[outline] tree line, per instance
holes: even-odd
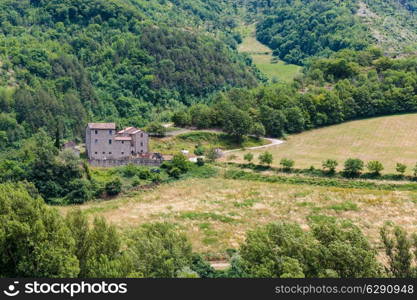
[[[177,126],[194,126],[200,128],[221,128],[226,132],[238,138],[249,134],[260,136],[282,137],[286,134],[298,133],[309,129],[336,124],[350,120],[392,114],[417,112],[417,60],[414,55],[399,59],[395,59],[384,56],[381,50],[376,48],[372,48],[362,51],[343,50],[335,54],[330,58],[313,60],[306,68],[305,74],[297,79],[293,84],[278,84],[250,89],[234,89],[217,95],[212,104],[199,104],[193,105],[188,109],[176,112],[172,119]]]

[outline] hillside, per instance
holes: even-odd
[[[295,166],[298,168],[308,168],[312,166],[321,170],[322,162],[327,159],[336,159],[339,163],[339,170],[343,170],[343,162],[349,158],[359,158],[365,161],[378,160],[385,166],[383,173],[395,173],[396,163],[402,163],[408,166],[407,174],[413,174],[412,168],[417,164],[416,152],[417,144],[417,114],[406,114],[355,121],[350,122],[339,125],[317,129],[294,135],[290,135],[284,144],[268,149],[274,155],[275,159],[273,165],[279,167],[279,162],[283,157],[295,160]],[[238,161],[243,162],[243,156],[245,152],[235,153],[238,157]],[[264,151],[251,151],[256,156]]]
[[[53,136],[57,127],[64,137],[80,137],[86,119],[109,120],[142,127],[149,119],[164,119],[163,111],[206,98],[217,91],[233,87],[255,87],[258,81],[252,67],[235,51],[237,43],[230,29],[235,25],[227,18],[234,13],[226,1],[191,1],[187,0],[158,2],[137,0],[102,0],[84,1],[78,0],[28,1],[7,0],[0,3],[0,51],[1,71],[0,86],[4,92],[1,111],[9,114],[7,118],[16,119],[25,135],[31,135],[37,128],[44,127]]]
[[[371,45],[377,45],[381,47],[387,52],[393,54],[401,53],[407,49],[415,49],[416,44],[417,20],[415,12],[416,4],[414,0],[406,1],[386,0],[370,1],[351,0],[347,1],[307,0],[275,0],[271,1],[241,1],[246,6],[251,18],[258,21],[257,32],[257,39],[272,48],[275,56],[289,63],[302,64],[306,63],[310,57],[320,56],[325,57],[334,52],[344,49],[362,50]]]

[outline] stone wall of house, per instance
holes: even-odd
[[[134,158],[130,159],[111,159],[101,160],[91,159],[89,160],[89,164],[95,167],[113,167],[124,166],[130,164],[138,165],[143,166],[150,166],[159,167],[163,162],[163,160],[159,160],[147,158]]]

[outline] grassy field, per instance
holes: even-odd
[[[122,230],[129,230],[143,223],[150,222],[172,222],[177,224],[189,237],[196,251],[212,254],[214,258],[223,258],[226,249],[235,248],[244,240],[246,231],[260,225],[276,221],[297,222],[307,228],[308,218],[320,218],[324,215],[350,219],[362,228],[366,235],[374,242],[379,242],[379,229],[387,220],[406,227],[407,232],[416,232],[417,222],[415,216],[417,212],[417,192],[381,191],[361,189],[349,189],[257,182],[238,180],[229,180],[219,177],[207,179],[189,179],[163,185],[154,190],[138,192],[109,201],[84,204],[81,208],[90,216],[103,216]],[[65,211],[71,208],[60,208]]]
[[[255,37],[255,25],[245,26],[244,34],[244,38],[243,42],[239,46],[239,52],[244,53],[250,54],[256,66],[271,80],[280,80],[286,82],[291,82],[297,74],[299,74],[301,70],[301,67],[296,65],[288,64],[273,57],[272,54],[272,50],[268,47],[259,42]]]
[[[150,142],[150,148],[152,152],[159,152],[168,155],[172,155],[184,150],[188,150],[192,154],[197,144],[201,144],[205,149],[214,148],[219,148],[223,150],[227,150],[261,146],[269,143],[267,140],[254,138],[255,137],[245,137],[242,143],[238,143],[232,138],[226,134],[206,131],[193,131],[188,133],[184,133],[174,137],[158,138],[152,138]]]
[[[339,169],[343,168],[343,162],[349,158],[359,158],[366,161],[375,160],[381,161],[385,167],[384,173],[395,173],[395,167],[397,162],[403,163],[408,166],[407,174],[412,174],[411,170],[417,162],[417,114],[407,114],[369,119],[350,122],[334,126],[313,130],[299,134],[289,136],[287,142],[283,145],[272,147],[268,149],[274,156],[274,166],[279,166],[279,160],[284,157],[294,159],[297,168],[307,168],[314,165],[317,168],[321,168],[321,162],[326,159],[335,159],[339,161]],[[239,157],[236,161],[243,161],[244,151],[234,153]],[[252,151],[256,156],[264,151]]]

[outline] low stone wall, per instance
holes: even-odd
[[[159,167],[163,162],[163,160],[158,160],[147,158],[131,158],[133,159],[128,159],[118,160],[114,159],[100,160],[94,160],[96,159],[89,160],[89,164],[92,166],[97,167],[113,167],[124,166],[130,164],[145,166],[150,166]]]

